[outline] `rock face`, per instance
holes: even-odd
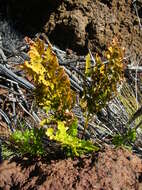
[[[101,0],[96,1],[88,0],[84,1],[80,0],[63,1],[56,11],[57,12],[52,12],[46,24],[45,29],[49,37],[51,37],[57,45],[64,47],[68,47],[80,53],[85,53],[88,47],[93,51],[102,52],[106,45],[111,42],[114,37],[117,37],[121,44],[121,45],[125,47],[128,54],[131,55],[131,54],[139,56],[141,54],[142,46],[142,34],[136,14],[132,0],[124,0],[118,1],[114,0],[108,1]],[[137,5],[137,10],[141,11],[139,6],[142,2],[138,2]]]
[[[109,148],[107,148],[103,153],[95,154],[89,157],[85,157],[81,159],[77,159],[73,160],[69,159],[59,160],[53,160],[49,162],[44,162],[40,160],[34,161],[23,159],[16,159],[12,161],[4,161],[0,166],[0,189],[7,190],[12,189],[29,190],[27,189],[40,190],[45,190],[49,189],[54,190],[58,189],[63,190],[70,190],[74,189],[79,190],[115,190],[119,190],[123,189],[128,190],[140,190],[142,187],[142,164],[141,160],[137,157],[133,155],[127,150],[119,149],[114,150]]]
[[[79,54],[86,54],[89,47],[93,52],[97,52],[101,53],[105,49],[107,44],[111,42],[114,37],[117,37],[121,45],[125,47],[126,51],[126,55],[130,56],[134,59],[137,57],[141,56],[142,44],[142,31],[140,29],[139,20],[136,13],[135,6],[137,8],[141,23],[142,19],[141,13],[142,9],[142,0],[137,0],[134,5],[132,0],[123,0],[119,1],[113,0],[67,0],[60,1],[44,0],[42,2],[39,0],[35,1],[31,0],[32,1],[4,0],[0,0],[0,4],[7,2],[6,8],[8,17],[14,19],[14,21],[18,26],[22,32],[26,31],[26,35],[30,34],[30,31],[32,34],[39,32],[44,26],[45,31],[52,42],[58,46],[63,49],[69,48],[75,51]]]

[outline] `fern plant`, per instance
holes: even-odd
[[[60,121],[57,124],[57,130],[55,134],[55,130],[54,132],[53,128],[49,128],[46,133],[48,137],[52,140],[54,140],[58,142],[62,145],[62,147],[65,151],[68,157],[69,156],[73,157],[76,156],[81,156],[82,154],[91,153],[92,151],[96,151],[100,149],[94,145],[89,141],[85,140],[82,140],[77,137],[78,133],[77,126],[77,121],[74,121],[70,127],[69,128],[65,127],[64,123]]]
[[[113,137],[112,142],[116,147],[122,146],[127,148],[131,148],[131,143],[134,143],[136,139],[136,130],[134,129],[128,129],[126,133],[122,134],[118,134]]]
[[[70,81],[67,75],[62,67],[58,65],[58,60],[51,47],[50,44],[46,47],[43,40],[37,38],[34,42],[28,38],[27,40],[30,46],[29,56],[31,60],[25,62],[23,67],[33,79],[34,83],[36,87],[35,94],[36,102],[46,111],[47,117],[41,123],[41,125],[49,124],[54,123],[57,127],[57,131],[52,128],[47,129],[46,135],[52,140],[55,140],[61,144],[64,150],[66,149],[67,154],[70,155],[79,156],[84,153],[88,153],[94,150],[98,150],[98,148],[88,141],[82,140],[77,137],[77,124],[74,123],[75,117],[72,112],[72,108],[74,104],[75,96],[73,92],[70,87]],[[49,113],[53,114],[49,116]],[[66,129],[69,128],[69,130]],[[56,133],[56,135],[53,134]]]
[[[63,68],[59,66],[58,61],[58,60],[50,45],[50,44],[46,48],[44,41],[38,38],[34,41],[33,41],[28,38],[27,39],[28,44],[29,42],[30,48],[29,53],[30,61],[25,61],[23,67],[33,79],[34,83],[34,84],[36,86],[35,93],[36,102],[46,111],[47,115],[49,111],[53,111],[54,113],[54,117],[63,120],[67,115],[66,113],[71,111],[72,107],[74,103],[74,98],[75,96],[73,92],[70,87],[70,81],[68,77]],[[46,124],[46,119],[45,122]]]
[[[13,133],[11,134],[10,139],[11,143],[13,143],[14,144],[17,151],[23,155],[28,154],[32,156],[43,156],[45,154],[42,142],[42,138],[44,134],[44,133],[43,129],[38,129],[35,128],[31,129],[27,129],[24,131],[17,130]]]
[[[85,71],[86,77],[90,77],[90,84],[88,85],[84,84],[84,93],[83,100],[86,101],[86,106],[88,110],[89,113],[96,113],[100,111],[106,104],[108,102],[113,98],[114,98],[117,92],[117,88],[118,84],[122,81],[124,68],[123,67],[123,62],[122,64],[123,57],[123,53],[124,53],[122,48],[120,48],[116,40],[114,40],[112,44],[105,53],[105,56],[107,60],[107,63],[104,63],[98,55],[95,56],[96,64],[92,66],[91,67],[91,63],[90,54],[87,55],[86,60],[86,67]]]
[[[122,61],[123,59],[124,49],[120,48],[116,40],[114,40],[112,44],[105,53],[105,58],[106,56],[107,62],[105,63],[103,62],[100,57],[96,53],[95,62],[97,62],[93,65],[91,65],[91,58],[89,53],[86,57],[86,65],[85,70],[86,80],[89,79],[89,83],[87,86],[85,81],[84,86],[84,93],[82,98],[80,102],[80,104],[84,113],[86,120],[85,125],[85,129],[87,128],[88,122],[92,114],[97,114],[101,109],[105,107],[108,102],[116,96],[118,84],[122,82],[123,76],[123,72],[124,70]]]

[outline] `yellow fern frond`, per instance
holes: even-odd
[[[47,48],[44,43],[45,42],[38,38],[34,41],[30,40],[32,39],[27,39],[28,42],[30,46],[30,49],[28,53],[30,58],[30,61],[25,61],[23,67],[33,79],[36,87],[35,94],[36,99],[38,104],[47,110],[49,110],[48,108],[59,113],[59,115],[63,115],[63,114],[67,108],[69,111],[72,107],[74,102],[74,96],[72,91],[70,87],[70,81],[68,77],[63,68],[59,66],[58,60],[50,45],[49,44]]]

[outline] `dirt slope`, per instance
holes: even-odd
[[[73,160],[69,159],[48,161],[44,162],[40,160],[32,161],[24,159],[16,159],[12,161],[4,161],[0,166],[0,189],[5,190],[15,189],[26,190],[60,190],[71,190],[73,189],[80,190],[140,190],[142,187],[142,164],[141,160],[137,157],[133,155],[127,150],[119,149],[114,150],[109,148],[107,148],[103,153],[95,154],[90,157],[85,157],[81,159],[77,159]]]

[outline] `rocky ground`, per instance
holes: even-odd
[[[141,24],[142,18],[141,14],[142,8],[142,1],[123,0],[119,1],[115,0],[58,0],[53,1],[49,0],[43,1],[32,1],[4,0],[0,0],[0,13],[1,23],[0,31],[6,42],[5,46],[8,50],[11,44],[12,48],[16,44],[21,44],[22,38],[26,36],[34,37],[36,33],[45,31],[51,42],[63,50],[67,50],[70,54],[72,51],[79,55],[86,55],[89,49],[93,52],[97,52],[101,54],[111,42],[114,37],[117,37],[120,43],[126,50],[125,56],[128,57],[128,63],[140,63],[142,55],[142,31]],[[130,151],[119,148],[119,149],[106,148],[104,151],[78,159],[49,159],[43,160],[39,159],[15,158],[4,161],[0,166],[0,190],[18,189],[23,190],[49,189],[53,190],[57,189],[98,190],[142,190],[142,163],[141,159],[131,153]],[[12,32],[10,31],[11,26],[13,27]]]

